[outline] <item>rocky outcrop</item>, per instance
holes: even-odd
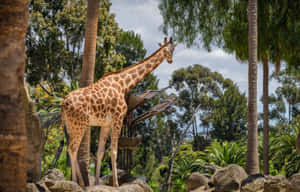
[[[49,192],[153,192],[151,188],[143,181],[134,177],[133,177],[126,172],[120,171],[119,181],[122,183],[120,187],[114,187],[106,185],[105,183],[109,183],[110,179],[110,176],[107,176],[103,179],[101,179],[100,185],[87,187],[84,189],[80,187],[77,183],[70,181],[65,180],[64,175],[57,169],[50,169],[42,178],[39,182],[35,183],[28,183],[26,190],[28,192],[38,192],[42,191]],[[94,180],[91,176],[90,180],[93,185]]]
[[[290,183],[287,189],[287,192],[300,192],[300,173],[299,173],[292,175],[289,180]]]
[[[99,185],[88,187],[86,188],[86,192],[153,192],[153,190],[143,181],[139,179],[135,179],[135,180],[129,183],[125,183],[119,187],[117,188],[105,185]]]
[[[241,167],[237,165],[232,164],[222,169],[218,169],[214,175],[213,176],[213,184],[215,188],[215,192],[230,192],[232,191],[237,190],[240,188],[242,180],[246,179],[248,176],[244,169]]]
[[[196,189],[200,187],[202,187],[204,189],[208,188],[208,184],[209,180],[206,176],[198,172],[195,172],[191,174],[188,179],[186,183],[186,191],[188,192]]]
[[[242,167],[235,165],[229,165],[228,167],[217,169],[215,173],[211,179],[207,177],[202,180],[206,175],[198,172],[192,173],[186,183],[186,191],[195,192],[229,192],[233,191],[244,192],[300,192],[300,173],[295,174],[290,177],[289,180],[284,176],[281,175],[271,176],[261,174],[257,174],[248,176]]]
[[[264,185],[265,179],[264,175],[260,174],[254,174],[256,175],[251,175],[247,178],[242,181],[241,186],[241,192],[263,192],[264,188]]]
[[[129,173],[127,171],[118,169],[118,181],[119,185],[121,185],[125,183],[129,183],[137,179],[135,178],[137,177],[134,177]],[[106,185],[112,186],[113,185],[113,181],[112,174],[110,174],[108,175],[103,177],[100,179],[104,181]]]
[[[288,180],[282,175],[277,175],[275,176],[267,176],[264,185],[264,192],[286,192],[286,190],[289,184]]]

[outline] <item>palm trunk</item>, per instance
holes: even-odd
[[[26,170],[25,151],[27,139],[26,137],[25,120],[25,113],[23,105],[23,98],[22,89],[24,77],[25,63],[25,37],[27,29],[29,12],[28,9],[28,1],[24,0],[1,0],[0,3],[0,171],[0,191],[5,192],[26,191]]]
[[[268,60],[267,58],[263,58],[262,60],[263,64],[263,166],[264,174],[267,175],[269,174],[269,121],[268,112],[269,114],[268,105],[269,101],[268,100],[269,95],[268,94],[269,78],[268,80],[269,73],[268,64]]]
[[[246,173],[251,174],[259,173],[258,149],[257,136],[257,0],[248,0],[248,23],[249,27],[248,32],[248,48],[249,52],[248,69],[248,134],[247,151],[246,168]]]
[[[83,60],[82,71],[80,82],[81,87],[85,87],[93,83],[94,79],[94,73],[96,53],[96,41],[98,24],[99,6],[99,0],[88,0],[87,22],[86,23],[85,40]],[[90,145],[90,137],[91,131],[90,126],[86,131],[81,143],[78,153],[78,160],[81,172],[86,186],[90,185],[88,177],[89,173],[89,167]]]

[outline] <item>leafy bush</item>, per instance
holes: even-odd
[[[300,172],[300,156],[297,152],[296,147],[296,139],[298,134],[300,130],[300,119],[299,117],[294,119],[294,120],[287,129],[281,131],[277,134],[270,138],[270,155],[272,162],[273,160],[274,165],[281,173],[286,175],[288,177],[295,173],[296,173]]]
[[[202,157],[207,163],[211,163],[220,166],[224,167],[230,164],[235,164],[239,165],[243,167],[245,166],[246,150],[246,145],[242,143],[232,142],[228,142],[226,141],[221,143],[216,141],[214,141],[209,145],[211,146],[206,147],[205,152],[206,153],[202,153]]]

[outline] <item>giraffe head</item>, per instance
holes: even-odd
[[[177,45],[177,42],[173,42],[172,37],[170,37],[169,42],[166,37],[164,40],[164,44],[159,43],[160,48],[161,47],[164,47],[165,49],[165,51],[164,52],[168,63],[170,64],[172,63],[172,59],[174,50]]]

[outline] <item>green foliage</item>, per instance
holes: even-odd
[[[246,151],[246,145],[242,143],[234,142],[228,142],[226,141],[221,143],[216,141],[214,141],[205,149],[205,153],[202,154],[203,160],[204,158],[206,162],[214,164],[220,166],[224,167],[230,164],[237,164],[243,167],[244,167],[245,163]]]
[[[197,151],[193,151],[192,146],[191,144],[185,144],[180,146],[180,150],[174,161],[174,166],[172,180],[172,182],[174,178],[175,182],[177,180],[181,180],[185,181],[190,175],[193,172],[200,170],[204,163],[205,162],[200,159],[201,157],[201,152]]]
[[[270,138],[270,157],[274,164],[274,167],[287,176],[291,176],[292,174],[300,172],[300,168],[299,164],[300,156],[297,152],[296,149],[296,139],[298,134],[300,130],[300,116],[298,116],[298,117],[294,119],[292,123],[290,124],[288,129],[284,129]]]
[[[126,57],[126,62],[123,67],[127,67],[140,61],[144,58],[146,54],[146,50],[143,46],[143,43],[140,35],[136,34],[132,31],[127,31],[123,32],[123,30],[119,36],[118,35],[117,41],[115,47],[116,52]]]
[[[237,139],[246,134],[247,114],[247,100],[245,94],[240,93],[236,85],[229,79],[224,79],[222,75],[216,72],[212,72],[207,68],[200,65],[194,65],[183,69],[179,69],[173,72],[170,84],[175,88],[178,93],[178,106],[180,110],[178,117],[183,125],[189,121],[191,114],[200,103],[199,118],[203,127],[210,127],[212,124],[213,129],[209,134],[214,138],[221,140],[225,140],[232,141]],[[194,138],[199,135],[197,118],[193,124],[192,128],[192,133]]]
[[[247,100],[245,94],[241,94],[236,86],[229,86],[226,90],[214,103],[214,108],[211,115],[211,120],[213,129],[210,133],[213,138],[218,138],[219,140],[234,141],[238,140],[242,135],[246,135],[247,126],[246,128],[247,120]]]
[[[40,81],[44,80],[52,83],[57,90],[56,84],[61,83],[64,79],[73,80],[79,80],[82,60],[82,53],[84,42],[84,34],[86,18],[87,1],[82,0],[78,1],[74,0],[69,1],[65,0],[57,1],[30,1],[30,20],[29,29],[26,38],[26,53],[28,58],[26,62],[26,76],[27,80],[31,85],[35,85]],[[100,11],[99,16],[97,46],[96,50],[95,79],[99,79],[104,73],[121,69],[125,61],[125,57],[119,53],[115,49],[117,42],[119,46],[126,42],[118,42],[119,36],[123,36],[128,32],[123,32],[118,26],[114,19],[114,15],[109,12],[111,4],[108,0],[104,0],[100,2]],[[132,40],[139,42],[140,38],[130,33]]]

